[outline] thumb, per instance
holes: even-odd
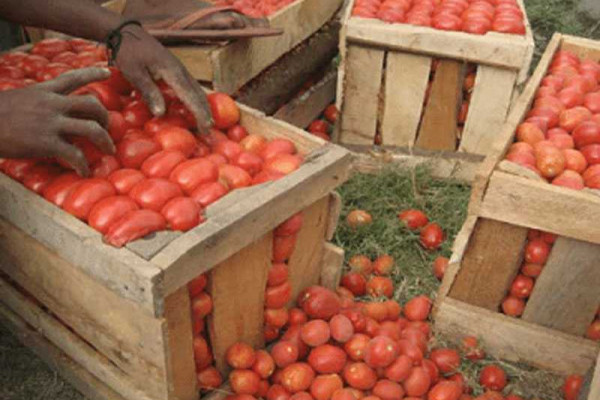
[[[35,85],[35,88],[61,94],[67,94],[77,89],[90,83],[108,79],[112,73],[106,68],[85,68],[87,69],[82,69],[70,71],[52,80]]]

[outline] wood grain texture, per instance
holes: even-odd
[[[518,272],[527,235],[528,229],[491,220],[479,219],[470,238],[459,270],[448,296],[466,303],[493,311],[497,311],[512,281]]]
[[[481,65],[478,66],[474,89],[470,103],[467,118],[461,140],[459,150],[474,154],[487,154],[491,149],[497,134],[501,129],[509,111],[517,77],[517,73],[511,70]]]
[[[208,322],[212,351],[215,358],[216,366],[224,376],[228,370],[225,358],[225,353],[230,346],[237,342],[242,341],[256,348],[260,348],[264,346],[263,332],[264,328],[264,295],[266,287],[268,272],[271,266],[272,250],[272,234],[268,234],[257,241],[246,247],[220,264],[212,270],[209,281],[209,289],[213,302],[213,312],[208,318]]]
[[[528,301],[522,318],[527,321],[578,336],[584,336],[600,304],[600,246],[563,237],[559,237],[553,246],[552,251],[541,275],[537,280],[531,296]]]
[[[594,374],[593,372],[592,382],[590,386],[590,391],[589,395],[588,400],[600,400],[600,354],[596,363]]]
[[[329,207],[327,224],[325,236],[325,239],[329,241],[333,239],[338,223],[342,209],[342,198],[340,194],[336,191],[331,191],[329,199]]]
[[[429,150],[455,150],[457,141],[457,126],[459,109],[462,102],[462,90],[464,74],[464,64],[457,61],[444,59],[440,61],[435,74],[428,102],[427,102],[416,142],[417,147]]]
[[[418,99],[424,99],[430,73],[432,60],[430,57],[407,53],[389,51],[387,54],[385,74],[385,84],[383,116],[381,126],[382,137],[384,145],[397,146],[412,146],[416,138],[423,111],[423,102]]]
[[[323,251],[323,255],[321,265],[320,285],[335,291],[339,287],[339,283],[342,275],[344,260],[344,250],[341,248],[330,243],[325,243]]]
[[[352,45],[346,49],[344,83],[344,101],[341,109],[340,122],[341,129],[339,141],[344,144],[356,144],[373,145],[378,123],[380,94],[382,87],[382,78],[385,52],[383,50]]]
[[[435,329],[457,343],[466,335],[474,336],[480,339],[483,347],[489,355],[502,359],[515,362],[524,362],[536,367],[562,374],[569,374],[576,373],[584,375],[594,365],[600,349],[600,344],[533,324],[495,312],[476,307],[453,299],[447,298],[440,306],[436,315],[435,324]]]

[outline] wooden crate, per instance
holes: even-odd
[[[474,186],[467,220],[456,240],[449,270],[445,277],[436,303],[435,320],[437,329],[457,339],[466,334],[480,336],[489,352],[496,356],[516,361],[524,361],[532,365],[562,373],[585,373],[593,366],[600,349],[600,343],[590,341],[583,337],[600,303],[600,229],[595,217],[600,214],[600,196],[592,190],[577,191],[551,185],[526,169],[503,159],[508,148],[513,141],[516,128],[523,120],[533,101],[538,88],[557,50],[568,49],[582,57],[600,60],[600,43],[588,40],[556,34],[550,43],[535,73],[513,108],[506,124],[479,172]],[[542,274],[538,279],[521,319],[517,319],[500,314],[499,307],[521,265],[523,249],[529,229],[537,229],[558,235]]]
[[[452,163],[473,177],[475,169],[487,153],[492,142],[505,120],[518,84],[526,80],[534,48],[533,37],[529,22],[525,21],[527,30],[524,36],[490,33],[482,36],[458,32],[446,32],[430,28],[399,24],[388,24],[378,20],[350,16],[355,1],[351,1],[344,17],[340,40],[340,49],[343,60],[339,69],[337,102],[341,113],[341,128],[336,141],[354,150],[365,152],[373,147],[375,136],[380,134],[383,148],[403,159],[409,157],[426,160],[443,158],[442,165]],[[461,105],[464,76],[467,63],[475,64],[477,72],[468,115],[462,133],[456,128]],[[429,95],[427,89],[432,70],[432,62],[439,59]],[[361,164],[368,168],[367,159]]]
[[[304,223],[297,240],[296,249],[288,263],[293,297],[306,287],[319,282],[332,286],[337,285],[344,252],[326,242],[332,237],[340,210],[340,198],[330,192],[348,178],[351,158],[348,151],[242,106],[242,124],[250,131],[272,138],[281,137],[294,141],[301,152],[306,154],[305,163],[294,173],[277,181],[233,192],[207,209],[207,222],[187,233],[162,232],[119,249],[104,244],[99,233],[4,175],[0,176],[0,314],[17,335],[53,365],[91,398],[139,400],[197,400],[190,305],[187,283],[207,270],[211,272],[209,288],[215,308],[208,321],[212,347],[218,367],[222,367],[225,349],[239,339],[257,346],[263,345],[263,312],[267,273],[271,263],[273,229],[293,214],[303,210]],[[19,288],[32,295],[35,301],[27,297]]]

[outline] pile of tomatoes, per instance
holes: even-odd
[[[339,116],[339,112],[335,104],[330,104],[324,111],[321,117],[315,120],[309,125],[308,130],[310,133],[323,139],[329,141],[331,140],[331,133],[332,133],[334,124],[337,122]]]
[[[517,127],[516,142],[509,149],[506,159],[529,169],[556,185],[578,190],[588,187],[600,190],[600,64],[592,60],[584,60],[569,51],[561,50],[555,54],[547,75],[543,80],[536,94],[534,103],[524,122]]]
[[[449,31],[461,31],[473,34],[483,35],[491,31],[510,34],[524,35],[526,31],[523,12],[516,0],[356,0],[352,14],[353,16],[367,18],[376,18],[388,23],[403,23],[434,28]]]
[[[251,17],[264,17],[269,16],[297,0],[210,0],[213,4],[221,6],[233,6],[235,9],[244,14]]]
[[[116,155],[104,154],[86,138],[75,136],[69,138],[70,142],[82,150],[91,168],[91,178],[80,178],[63,160],[46,159],[4,160],[0,161],[0,170],[105,235],[105,242],[118,247],[153,232],[167,229],[187,231],[203,221],[203,209],[233,190],[278,179],[299,168],[303,159],[292,142],[286,139],[268,140],[260,134],[250,134],[239,124],[240,110],[230,97],[221,93],[213,93],[208,96],[215,125],[210,134],[197,137],[191,132],[195,125],[194,117],[165,83],[158,82],[167,105],[167,116],[153,117],[138,91],[133,89],[117,69],[111,68],[112,74],[108,80],[90,84],[76,91],[73,95],[94,95],[109,111],[109,132],[116,146]],[[31,54],[8,54],[0,58],[0,78],[5,91],[29,84],[26,80],[35,73],[25,66],[34,53],[56,57],[80,45],[81,40],[63,41],[50,38],[35,45]],[[16,78],[16,70],[21,70],[25,77]],[[44,58],[36,54],[35,60]]]

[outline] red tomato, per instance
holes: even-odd
[[[161,151],[161,145],[151,138],[147,137],[139,137],[135,138],[128,135],[117,145],[117,158],[125,168],[132,168],[136,169],[140,168],[144,161],[152,155]]]
[[[341,285],[351,291],[353,295],[358,296],[362,296],[366,294],[366,289],[367,281],[365,277],[361,273],[355,272],[349,272],[342,277],[341,281]]]
[[[196,139],[192,133],[185,129],[174,126],[166,126],[159,130],[154,136],[156,140],[161,146],[163,150],[176,150],[182,152],[186,157],[190,157],[195,152],[197,145]]]
[[[431,300],[426,296],[422,295],[414,298],[407,302],[404,308],[404,314],[408,320],[413,321],[423,321],[427,319],[429,315],[431,308]]]
[[[118,161],[114,156],[108,155],[103,155],[92,167],[91,172],[93,177],[100,178],[106,178],[113,172],[119,169],[120,165]]]
[[[257,359],[256,354],[253,348],[249,345],[241,342],[237,342],[228,348],[225,355],[226,360],[229,365],[230,366],[235,369],[250,369],[254,364]]]
[[[449,259],[445,257],[440,257],[435,258],[433,265],[433,271],[434,275],[438,280],[442,280],[449,263]]]
[[[341,343],[346,343],[354,334],[354,328],[349,318],[343,315],[340,314],[333,316],[329,323],[330,327],[331,336],[336,342]]]
[[[219,179],[226,183],[230,189],[237,189],[250,186],[252,183],[252,177],[243,169],[234,165],[225,164],[219,167]]]
[[[129,195],[141,208],[148,209],[155,211],[160,211],[169,200],[182,195],[181,189],[174,183],[168,180],[160,178],[150,178],[141,181],[133,187],[129,193]]]
[[[223,140],[214,144],[213,149],[212,147],[213,152],[222,155],[228,159],[226,160],[232,161],[236,159],[243,151],[240,145],[234,141],[228,140]]]
[[[298,360],[298,348],[296,344],[291,341],[285,340],[281,340],[272,347],[271,351],[271,355],[276,365],[280,368],[284,368],[287,366],[292,364]]]
[[[251,134],[245,138],[239,143],[244,150],[257,155],[261,155],[263,150],[267,146],[267,141],[265,137],[261,135],[255,134]]]
[[[257,393],[259,389],[260,381],[260,377],[254,371],[248,370],[236,369],[230,373],[229,378],[229,383],[232,389],[235,393],[240,394],[252,395]]]
[[[506,374],[503,369],[498,366],[494,365],[488,365],[481,370],[480,377],[479,381],[481,385],[488,389],[498,391],[502,391],[507,383],[507,379]]]
[[[108,130],[111,137],[115,143],[120,142],[126,134],[129,127],[127,123],[120,112],[109,111],[109,123]]]
[[[253,371],[257,373],[262,379],[268,379],[272,375],[275,370],[275,363],[272,357],[267,351],[263,350],[259,350],[255,352],[255,361],[252,367]]]
[[[450,381],[443,381],[438,383],[429,391],[428,396],[428,400],[459,400],[463,392],[462,385],[456,382]]]
[[[136,210],[139,208],[133,200],[127,196],[121,196],[111,196],[99,201],[91,210],[88,218],[88,222],[91,227],[103,234],[107,232],[111,225],[131,211]]]
[[[215,122],[215,127],[218,129],[229,129],[238,123],[240,119],[240,111],[234,100],[229,95],[222,93],[216,92],[208,95],[207,97],[210,105],[213,118]]]
[[[205,184],[214,182],[218,179],[219,173],[218,167],[213,163],[205,159],[193,159],[180,164],[174,169],[170,175],[170,180],[178,184],[186,194],[191,194],[197,188]]]
[[[523,275],[517,275],[512,284],[510,290],[510,294],[518,298],[525,299],[530,296],[533,289],[534,283],[533,279]]]
[[[21,62],[21,67],[26,76],[30,78],[35,78],[36,74],[46,65],[50,62],[48,59],[42,56],[31,54],[33,55],[27,55]]]
[[[267,282],[267,286],[270,287],[277,286],[284,283],[288,280],[289,273],[288,272],[287,265],[284,263],[273,263],[269,270]]]
[[[207,275],[206,274],[202,274],[193,280],[189,283],[188,282],[188,286],[190,297],[194,298],[202,292],[203,292],[207,285],[208,281]]]
[[[327,122],[323,120],[315,120],[309,125],[308,130],[309,132],[314,133],[321,133],[328,134],[329,128],[329,126]]]
[[[144,125],[144,131],[151,135],[155,135],[161,130],[165,128],[176,127],[184,129],[188,128],[188,124],[183,118],[176,116],[164,116],[162,117],[155,117],[147,121]]]
[[[292,393],[308,390],[314,379],[315,374],[312,368],[306,363],[299,362],[289,365],[282,370],[281,377],[281,385],[287,390]]]
[[[175,167],[186,160],[186,156],[182,152],[175,150],[164,150],[154,154],[144,161],[141,167],[141,172],[149,178],[168,178]]]
[[[388,337],[384,336],[377,336],[370,341],[366,349],[364,359],[367,364],[368,365],[373,368],[384,368],[390,365],[395,360],[399,353],[399,349],[396,342]]]
[[[504,313],[509,316],[518,317],[524,312],[525,304],[523,300],[513,296],[506,297],[501,306]]]
[[[279,154],[272,157],[265,161],[263,168],[265,171],[275,173],[281,173],[286,175],[298,169],[302,163],[303,160],[301,156],[297,155],[285,154]]]
[[[10,79],[17,80],[24,79],[25,77],[25,73],[20,69],[16,67],[5,65],[1,65],[0,63],[0,78],[3,79]]]
[[[580,375],[569,375],[565,380],[564,384],[562,388],[563,393],[565,400],[577,400],[579,396],[579,393],[583,384],[584,378]]]
[[[82,178],[74,172],[69,173],[65,173],[55,179],[47,186],[45,188],[42,193],[43,197],[48,201],[61,208],[65,200],[72,191],[82,182]]]
[[[112,184],[103,179],[97,178],[90,178],[83,181],[81,185],[74,189],[65,200],[62,207],[64,210],[76,217],[85,221],[94,205],[102,199],[115,195],[116,191]]]
[[[378,257],[373,263],[374,271],[376,275],[381,275],[385,276],[391,273],[395,263],[393,257],[390,256],[386,254]]]
[[[472,336],[467,336],[462,339],[462,350],[465,354],[466,358],[472,360],[480,360],[485,357],[485,353],[480,347],[477,338]]]
[[[290,141],[286,139],[274,139],[267,143],[262,150],[260,156],[266,161],[280,154],[296,154],[297,150],[295,145]]]
[[[289,301],[291,297],[291,286],[289,282],[286,282],[278,286],[272,287],[267,288],[265,292],[265,307],[268,308],[276,309],[284,307]]]
[[[377,381],[377,376],[374,370],[364,363],[351,363],[346,365],[343,372],[343,376],[347,384],[356,389],[361,390],[368,390],[372,389],[375,385]]]
[[[529,263],[540,264],[545,264],[548,258],[551,248],[548,244],[542,240],[530,240],[525,249],[525,261]]]
[[[63,52],[71,50],[70,44],[66,41],[59,39],[54,38],[50,38],[39,41],[35,44],[31,50],[31,54],[42,56],[48,59],[50,59]]]
[[[205,368],[212,364],[213,360],[213,356],[210,348],[204,338],[200,336],[196,336],[193,340],[193,346],[194,356],[196,364],[196,368],[200,370]]]
[[[133,89],[132,85],[127,81],[123,75],[120,70],[114,67],[109,67],[111,74],[110,78],[102,82],[108,86],[113,90],[119,94],[124,95],[130,93]]]
[[[329,341],[330,337],[330,331],[328,323],[320,319],[316,319],[308,322],[302,327],[301,332],[301,337],[304,342],[308,345],[312,347],[316,347],[324,344]]]
[[[391,299],[394,290],[393,283],[390,278],[386,277],[379,276],[375,276],[370,279],[367,284],[366,291],[367,289],[367,294],[373,297],[379,297],[384,296]]]
[[[290,236],[295,234],[299,232],[302,227],[303,223],[303,217],[301,212],[294,215],[285,221],[276,228],[274,232],[274,236]]]
[[[227,194],[229,190],[220,182],[214,182],[210,183],[207,183],[200,185],[192,192],[190,196],[199,204],[204,208],[208,207],[208,206]]]
[[[328,320],[334,315],[338,313],[341,307],[340,300],[336,294],[332,291],[323,287],[317,286],[311,286],[301,292],[298,296],[297,303],[310,318],[316,318]]]
[[[339,112],[337,108],[334,104],[331,104],[325,109],[324,114],[325,118],[332,124],[336,122],[338,118],[339,114]]]
[[[130,242],[154,232],[166,229],[166,221],[162,215],[152,210],[136,210],[128,213],[110,227],[104,239],[108,243],[116,247],[121,247]]]
[[[432,250],[439,248],[444,239],[444,234],[441,228],[438,224],[434,223],[430,223],[423,228],[420,235],[420,241],[422,245],[425,249]]]
[[[363,210],[353,210],[347,215],[346,220],[347,224],[352,228],[356,228],[362,226],[370,225],[372,222],[372,216],[367,212]]]
[[[147,121],[148,121],[153,117],[152,114],[145,103],[142,101],[132,101],[123,111],[123,116],[125,120],[129,125],[131,129],[132,128],[142,129]]]
[[[340,373],[346,364],[347,356],[345,351],[339,347],[328,344],[323,344],[312,349],[307,360],[311,367],[317,372],[321,374],[336,373]]]
[[[292,255],[294,251],[297,239],[297,235],[293,235],[291,236],[278,236],[274,237],[273,242],[273,251],[272,260],[275,262],[284,262],[288,260]]]
[[[52,165],[40,164],[32,167],[27,170],[27,173],[23,181],[23,185],[27,188],[40,195],[48,185],[55,179],[60,176],[62,171],[60,167]]]
[[[115,171],[108,176],[108,180],[116,189],[119,194],[128,194],[134,186],[145,178],[143,174],[140,171],[132,169],[121,169]]]
[[[212,367],[208,367],[201,371],[197,374],[197,378],[198,386],[204,390],[211,389],[217,389],[221,386],[222,382],[222,377],[220,373],[216,368]]]
[[[429,389],[431,383],[431,379],[429,373],[425,368],[421,367],[413,367],[410,372],[408,377],[404,380],[403,385],[407,395],[411,397],[420,397],[427,393]]]
[[[212,312],[213,306],[212,298],[205,292],[203,292],[193,298],[191,306],[192,308],[192,314],[195,320],[202,320]]]
[[[446,348],[442,348],[431,351],[429,358],[432,360],[442,373],[446,374],[455,372],[460,365],[460,357],[459,353],[455,350]]]
[[[289,319],[289,313],[286,307],[279,309],[265,309],[264,313],[264,317],[265,325],[279,329],[283,328],[287,323]]]
[[[162,209],[161,213],[166,219],[170,229],[176,231],[187,231],[197,226],[202,220],[200,206],[192,198],[186,197],[175,197],[167,202]]]
[[[122,103],[119,94],[111,87],[104,83],[98,82],[93,82],[77,90],[73,93],[77,95],[91,95],[97,98],[108,111],[120,111],[122,108]],[[130,127],[137,127],[139,126],[134,126],[125,118],[129,124]]]
[[[239,125],[235,125],[228,129],[227,134],[228,138],[232,141],[239,143],[245,138],[249,135],[247,131],[243,126]]]
[[[298,397],[299,393],[296,393],[291,400],[330,400],[334,392],[343,388],[344,385],[342,380],[338,374],[330,374],[328,375],[320,375],[315,378],[311,385],[310,390],[311,395],[307,394],[303,398]]]
[[[385,373],[385,377],[395,382],[401,382],[405,380],[410,374],[413,364],[413,360],[405,355],[399,355],[393,363],[386,368]]]
[[[169,117],[174,117],[185,120],[186,126],[184,127],[191,129],[197,125],[196,120],[194,116],[184,104],[179,101],[174,101],[168,106],[167,115]]]
[[[600,341],[600,319],[597,319],[591,323],[586,332],[586,337],[589,339],[596,341]]]
[[[92,165],[96,163],[101,159],[104,154],[88,139],[84,137],[78,136],[70,136],[69,140],[71,143],[82,151],[88,163]],[[67,165],[64,165],[68,167],[68,164],[64,163]]]

